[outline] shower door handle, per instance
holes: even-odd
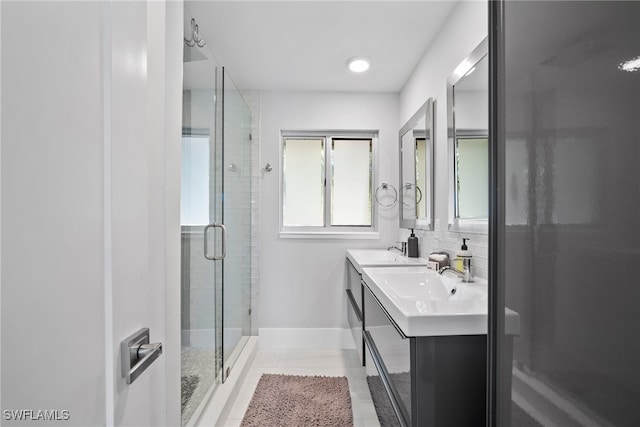
[[[226,254],[226,228],[223,224],[219,224],[211,224],[207,225],[204,229],[204,255],[206,259],[211,260],[221,260],[225,258]],[[209,256],[208,251],[208,231],[212,228],[220,228],[222,236],[221,249],[222,253],[218,256],[214,255],[215,256]]]

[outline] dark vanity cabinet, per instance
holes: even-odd
[[[363,307],[366,319],[363,336],[368,353],[367,360],[368,382],[381,424],[390,425],[430,427],[481,426],[485,424],[486,401],[486,377],[487,355],[486,335],[407,337],[391,318],[367,285],[363,283]]]
[[[355,342],[357,352],[362,364],[365,365],[364,356],[363,327],[364,323],[363,302],[363,285],[361,282],[361,275],[348,258],[346,258],[347,284],[346,288],[347,300],[347,315],[349,326]]]

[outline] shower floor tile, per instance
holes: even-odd
[[[215,382],[216,377],[215,372],[215,350],[207,348],[187,347],[181,347],[181,361],[182,377],[197,377],[196,386],[191,392],[191,394],[184,404],[182,412],[182,424],[185,425],[189,420],[202,400],[205,396],[210,388]]]

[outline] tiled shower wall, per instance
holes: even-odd
[[[251,229],[250,233],[251,239],[251,270],[250,275],[251,285],[250,289],[251,295],[251,335],[258,335],[258,322],[260,262],[259,228],[260,208],[260,198],[259,189],[263,171],[260,162],[260,130],[260,93],[256,91],[243,93],[250,108],[252,117],[251,130],[252,135],[251,168],[251,177],[250,181],[251,191]]]
[[[212,263],[204,258],[203,247],[203,236],[201,230],[183,228],[182,233],[182,293],[182,300],[181,304],[182,310],[181,320],[182,326],[182,345],[213,348],[215,344],[215,336],[213,332],[215,328],[215,310],[211,308],[215,303],[215,289],[211,280],[214,276],[214,267]]]
[[[239,336],[235,334],[249,335],[251,331],[250,319],[253,314],[251,307],[251,276],[253,263],[251,246],[252,226],[252,159],[251,154],[255,151],[252,126],[253,119],[250,124],[248,99],[241,97],[234,87],[227,87],[224,99],[225,134],[224,159],[224,222],[229,231],[227,238],[227,255],[224,261],[224,322],[225,334],[231,334],[225,341],[233,344]]]

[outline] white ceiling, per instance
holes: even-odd
[[[287,90],[399,92],[456,4],[457,0],[437,1],[186,1],[186,7],[196,20],[200,31],[220,65],[224,65],[239,89]],[[371,69],[359,76],[349,72],[346,67],[347,60],[355,56],[366,56],[372,59]]]

